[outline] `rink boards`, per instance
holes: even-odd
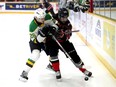
[[[83,39],[83,40],[91,49],[98,58],[107,68],[112,74],[116,79],[116,22],[115,20],[111,20],[107,18],[99,16],[94,14],[84,13],[75,13],[72,11],[70,11],[70,14],[73,15],[75,15],[70,17],[73,24],[75,28],[75,29],[79,29],[80,31],[81,32],[77,34]]]

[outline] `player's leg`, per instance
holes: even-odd
[[[57,80],[61,79],[60,66],[59,60],[58,57],[58,49],[50,49],[50,62],[54,71],[55,71],[56,75],[56,79],[59,79]]]
[[[72,43],[68,41],[62,45],[71,58],[70,57],[71,60],[74,64],[81,72],[90,77],[92,74],[92,73],[85,68],[84,67],[84,63],[83,62],[78,55]]]
[[[61,79],[60,66],[59,60],[58,57],[59,48],[57,44],[54,40],[50,40],[52,41],[46,43],[46,49],[49,50],[50,60],[49,58],[50,64],[49,65],[53,66],[51,68],[55,71],[56,75],[56,79],[59,79],[57,80]],[[52,44],[51,45],[51,43],[52,43]]]
[[[52,64],[50,60],[51,60],[51,57],[49,57],[49,63],[46,68],[47,69],[51,71],[55,72],[52,66]]]
[[[60,66],[60,65],[59,61],[58,56],[51,56],[50,58],[50,62],[52,67],[50,67],[54,69],[52,70],[54,70],[56,75],[56,79],[61,79]]]
[[[27,81],[28,79],[28,74],[33,67],[35,63],[38,59],[40,56],[41,47],[39,46],[42,46],[38,44],[34,44],[31,40],[30,42],[29,45],[30,43],[31,54],[30,58],[27,59],[25,68],[20,76],[20,80],[23,81]]]

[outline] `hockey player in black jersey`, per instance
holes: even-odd
[[[68,19],[69,13],[67,9],[65,8],[60,8],[57,14],[52,14],[52,15],[57,22],[56,23],[57,27],[55,26],[56,27],[52,26],[47,26],[42,29],[41,28],[41,33],[39,30],[40,35],[39,33],[40,37],[39,35],[40,38],[45,38],[46,36],[46,41],[45,46],[46,44],[46,49],[47,49],[50,55],[50,63],[52,64],[49,64],[50,68],[54,70],[56,73],[56,79],[61,79],[60,66],[59,68],[60,62],[59,64],[58,54],[60,48],[62,52],[63,50],[61,48],[53,38],[53,36],[54,36],[64,49],[68,54],[75,65],[81,72],[85,74],[85,75],[90,77],[93,74],[85,68],[83,68],[84,64],[83,62],[77,53],[74,47],[72,42],[69,41],[70,37],[71,37],[72,33],[67,33],[72,31],[72,26],[69,20]]]

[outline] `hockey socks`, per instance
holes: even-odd
[[[56,79],[59,80],[61,79],[61,75],[59,66],[60,64],[59,65],[59,60],[54,60],[56,61],[51,61],[52,67],[54,70],[56,75]]]
[[[84,68],[79,68],[79,70],[87,76],[90,77],[92,76],[92,72],[89,71]]]

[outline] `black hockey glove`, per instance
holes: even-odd
[[[83,13],[89,9],[91,7],[88,5],[79,5],[81,6],[81,10]]]
[[[69,8],[71,10],[75,9],[74,8],[74,3],[75,2],[72,1],[68,2],[68,4],[67,8]]]
[[[79,12],[80,10],[79,6],[75,6],[77,7],[74,7],[73,11],[74,9],[74,12]]]
[[[42,37],[46,37],[48,34],[49,30],[49,26],[47,25],[45,26],[41,29],[38,31],[38,35],[39,33]]]
[[[84,14],[88,9],[88,7],[82,7],[81,10]]]
[[[54,35],[56,38],[59,34],[58,31],[58,27],[54,26],[50,26],[49,29],[48,35],[49,34],[50,35]]]
[[[52,15],[54,14],[53,7],[49,2],[44,2],[46,3],[43,3],[46,9],[46,13],[50,12]]]
[[[49,35],[55,35],[53,36],[57,35],[57,30],[58,30],[57,26],[45,25],[47,26],[45,26],[41,29],[40,29],[38,33],[42,36],[45,37],[47,37]]]

